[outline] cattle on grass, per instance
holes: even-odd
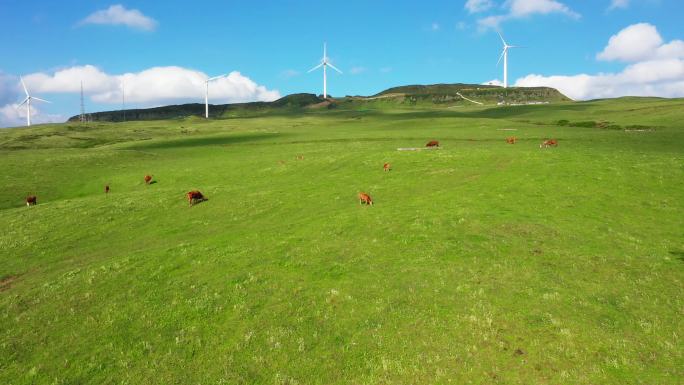
[[[514,136],[512,137],[508,137],[506,140],[507,143],[510,144],[515,144],[517,140],[518,139]]]
[[[371,197],[367,193],[361,192],[358,195],[359,200],[360,204],[373,205],[373,202]]]
[[[556,139],[547,139],[549,140],[545,140],[540,144],[540,148],[546,148],[552,146],[557,147],[558,145],[558,143]]]
[[[390,163],[384,163],[383,167],[383,171],[389,171],[391,170],[391,166]]]
[[[149,185],[150,184],[152,180],[152,176],[150,175],[145,175],[144,178],[145,183]]]
[[[34,195],[30,195],[26,197],[26,205],[29,207],[37,204],[37,197]]]
[[[197,203],[208,200],[207,199],[200,191],[196,190],[194,190],[187,193],[186,192],[186,196],[188,200],[190,206],[192,206]]]
[[[426,145],[426,147],[439,147],[439,141],[433,140],[434,141],[429,141]]]

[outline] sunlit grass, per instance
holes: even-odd
[[[73,124],[0,131],[0,224],[0,382],[11,384],[129,383],[134,384],[206,383],[331,384],[439,383],[472,384],[677,384],[684,375],[683,325],[684,271],[684,134],[682,101],[629,99],[498,109],[429,110],[342,110],[252,118],[99,124],[84,130]],[[559,120],[574,122],[599,121],[652,127],[651,132],[556,125]],[[198,188],[209,200],[190,208],[183,193]],[[442,147],[433,151],[395,151],[399,147],[420,147],[436,138]],[[355,196],[360,190],[372,194],[374,206],[360,206]],[[28,192],[38,194],[38,205],[27,209],[22,200]],[[539,149],[542,138],[558,138],[559,148]],[[157,184],[145,185],[142,176],[153,173]],[[504,142],[512,133],[520,140],[513,146]],[[392,172],[382,172],[383,162],[392,162]],[[107,182],[113,190],[106,196],[103,189]]]

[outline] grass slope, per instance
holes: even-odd
[[[282,115],[300,114],[308,109],[340,108],[346,110],[399,108],[420,106],[422,108],[443,108],[447,106],[451,108],[469,106],[474,104],[495,105],[499,103],[514,104],[549,103],[567,102],[571,100],[555,89],[546,87],[513,87],[506,89],[496,86],[465,84],[438,84],[405,86],[391,88],[371,97],[352,96],[324,99],[320,96],[305,93],[288,95],[272,102],[257,102],[215,105],[210,105],[209,116],[213,118],[226,118],[251,117],[277,114]],[[171,105],[153,108],[107,111],[88,114],[88,119],[97,122],[111,122],[165,120],[205,116],[205,104],[196,104]],[[69,122],[80,122],[80,115],[70,117]]]
[[[381,104],[355,109],[312,110],[256,117],[206,121],[194,119],[147,122],[50,125],[0,131],[0,224],[0,384],[434,384],[678,384],[683,379],[684,245],[684,153],[683,100],[625,99],[592,102],[495,108],[427,109],[393,108]],[[199,188],[210,200],[189,208],[182,194]],[[443,144],[437,151],[397,152],[398,147],[419,147],[432,138]],[[371,208],[357,204],[356,192],[369,191],[376,203]],[[539,150],[538,143],[549,136],[559,139],[559,148]],[[38,206],[26,209],[22,200],[28,192],[38,194]],[[141,177],[152,173],[158,183],[146,186]],[[518,136],[518,145],[505,145],[505,136]],[[382,173],[383,162],[392,162],[393,171]],[[106,197],[102,188],[107,182],[113,191]]]

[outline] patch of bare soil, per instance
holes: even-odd
[[[18,275],[10,275],[0,279],[0,292],[5,291],[11,288],[12,284],[18,279]]]

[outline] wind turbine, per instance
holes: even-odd
[[[28,105],[27,106],[27,126],[31,126],[31,100],[35,99],[36,100],[49,103],[52,103],[48,101],[40,98],[31,96],[29,93],[25,84],[22,77],[20,77],[21,83],[25,92],[26,96],[26,99],[21,103],[20,103],[18,107],[24,104]]]
[[[329,58],[327,56],[327,43],[324,43],[324,48],[323,57],[320,63],[316,66],[307,72],[309,73],[323,66],[323,95],[326,100],[327,98],[327,85],[326,70],[327,66],[329,66],[336,71],[342,74],[342,72],[329,62]]]
[[[520,46],[508,45],[500,33],[497,32],[504,46],[501,55],[498,60],[497,65],[501,62],[501,58],[505,59],[504,60],[504,88],[508,88],[508,50],[512,48],[521,48]]]
[[[209,88],[209,82],[229,75],[225,74],[221,75],[210,78],[208,78],[205,82],[206,89],[205,94],[205,118],[209,118],[208,96]]]

